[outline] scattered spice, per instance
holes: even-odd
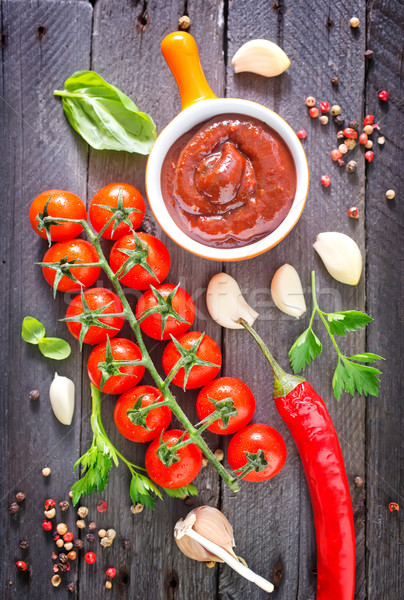
[[[334,105],[331,107],[331,111],[330,111],[332,116],[337,116],[341,114],[341,107],[338,105]]]
[[[378,136],[377,143],[380,145],[384,145],[385,143],[385,138],[384,136],[380,136],[379,138]]]
[[[350,218],[357,219],[359,218],[359,212],[357,207],[355,206],[348,209],[348,215]]]
[[[78,516],[82,519],[86,517],[88,514],[88,508],[84,506],[82,506],[78,508],[77,512]]]
[[[357,165],[356,161],[352,161],[354,160],[347,162],[347,166],[346,168],[349,173],[353,173],[356,171]]]
[[[74,540],[74,542],[73,546],[77,549],[79,550],[84,548],[84,541],[78,538]]]
[[[354,482],[355,486],[360,487],[363,485],[363,478],[359,476],[357,476],[354,478]]]
[[[100,538],[104,538],[106,535],[106,531],[105,529],[101,529],[98,531],[98,535]]]
[[[127,539],[124,539],[122,542],[122,546],[124,550],[129,550],[131,547],[131,541]]]
[[[331,178],[327,175],[323,175],[321,178],[321,184],[326,188],[330,186],[331,182]]]
[[[117,572],[115,568],[114,568],[111,567],[106,570],[106,576],[110,578],[114,578],[115,577]]]
[[[72,550],[68,552],[68,556],[67,554],[69,560],[75,560],[77,558],[77,554],[76,551]]]
[[[191,24],[191,21],[189,17],[190,16],[184,15],[180,17],[178,22],[178,26],[180,30],[188,30]]]
[[[142,512],[144,508],[144,507],[142,504],[138,503],[136,505],[132,505],[130,509],[132,514],[137,514]]]
[[[331,84],[334,86],[338,86],[339,82],[339,77],[337,76],[333,76],[331,80]]]
[[[107,530],[106,535],[106,536],[112,540],[115,539],[116,535],[116,531],[113,529],[111,528]]]
[[[73,533],[68,531],[63,536],[63,540],[66,542],[72,542],[74,538]]]
[[[51,531],[53,528],[52,522],[46,519],[42,521],[42,528],[46,531]]]
[[[59,556],[59,561],[63,564],[67,562],[68,560],[68,558],[66,554],[64,553],[60,553]]]
[[[312,107],[311,109],[310,107],[309,113],[310,117],[315,118],[317,118],[319,114],[319,112],[318,108],[314,107]]]
[[[27,549],[29,546],[29,542],[26,540],[21,540],[19,544],[20,548],[23,549]]]
[[[367,135],[371,135],[373,132],[373,126],[369,124],[365,126],[363,130]]]
[[[345,143],[349,151],[353,150],[356,146],[356,141],[353,139],[345,139]]]
[[[388,507],[390,511],[391,512],[395,511],[399,511],[399,507],[398,503],[394,502],[390,502]]]
[[[54,587],[58,587],[59,586],[61,582],[61,578],[60,575],[56,574],[52,577],[51,582]]]
[[[105,584],[105,588],[107,589],[111,589],[112,587],[112,582],[110,581],[106,581]]]
[[[26,571],[28,568],[28,566],[26,562],[22,561],[17,561],[15,564],[18,570],[22,571]]]
[[[95,531],[97,527],[96,523],[94,521],[89,523],[89,530],[91,531]]]
[[[68,552],[70,552],[71,551],[73,547],[73,543],[71,542],[66,542],[68,543],[64,543],[64,549]]]
[[[298,130],[296,133],[297,137],[300,139],[306,139],[307,137],[307,132],[304,130]]]
[[[310,96],[306,98],[306,104],[310,109],[310,107],[314,107],[316,103],[316,99],[312,96]]]
[[[386,199],[391,200],[395,198],[395,191],[392,189],[390,189],[385,192]]]
[[[341,152],[337,149],[333,149],[331,152],[331,157],[333,161],[336,161],[342,157],[342,156]]]
[[[84,557],[85,561],[89,564],[94,564],[96,561],[96,556],[94,552],[87,552]]]
[[[370,149],[373,147],[373,141],[369,139],[368,140],[365,144],[365,148]]]
[[[55,500],[51,499],[46,499],[44,505],[45,510],[48,510],[52,508],[56,507],[56,503]]]
[[[15,514],[19,512],[20,508],[20,506],[16,503],[18,502],[14,502],[9,505],[9,509],[10,514]]]
[[[69,498],[73,498],[73,492],[71,489],[68,494]]]
[[[19,492],[16,494],[16,498],[17,502],[23,502],[25,499],[25,494],[23,492]]]
[[[337,132],[337,140],[341,140],[345,139],[344,133],[343,130],[341,130]]]
[[[95,536],[94,534],[90,532],[91,533],[87,533],[86,538],[86,539],[89,543],[93,543],[95,540]]]
[[[70,505],[69,506],[69,502],[66,500],[63,501],[59,503],[60,510],[64,512],[68,510]]]
[[[329,120],[328,117],[329,116],[323,115],[321,116],[320,116],[319,120],[321,125],[327,125]]]
[[[343,132],[345,137],[349,139],[357,139],[358,135],[357,131],[354,128],[350,127],[346,127]]]
[[[388,101],[389,97],[389,95],[387,91],[383,90],[379,92],[378,95],[379,100],[383,101],[384,102]]]
[[[338,149],[343,155],[347,153],[348,151],[348,147],[345,143],[338,145]]]
[[[51,473],[51,469],[48,467],[46,467],[42,469],[42,474],[44,477],[48,477]]]
[[[67,586],[66,588],[68,592],[72,593],[75,592],[76,587],[74,582],[70,582]]]
[[[103,500],[102,500],[98,506],[97,504],[97,511],[101,513],[106,511],[108,507],[107,502]]]
[[[373,161],[374,157],[374,152],[369,150],[365,154],[365,158],[370,164]]]
[[[374,51],[370,49],[367,49],[364,54],[365,58],[369,60],[373,59],[374,53]]]
[[[79,520],[77,520],[76,523],[77,528],[82,529],[84,529],[86,525],[85,526],[85,521],[81,519]]]
[[[214,568],[214,567],[216,564],[216,562],[214,561],[208,561],[204,563],[207,568]]]
[[[61,539],[57,539],[56,542],[55,541],[57,547],[60,548],[64,546],[64,544],[63,539],[59,538]]]
[[[345,163],[343,159],[341,158],[342,159],[338,159],[337,163],[339,164],[337,165],[341,167],[344,166]]]
[[[56,560],[58,557],[58,555],[54,550],[51,555],[51,559],[54,560]]]
[[[30,400],[35,401],[39,400],[40,396],[40,392],[37,390],[32,390],[31,392],[30,390],[29,396]]]
[[[342,127],[344,125],[345,121],[344,117],[341,115],[337,115],[335,119],[335,123],[338,127]]]
[[[207,458],[203,457],[202,462],[202,468],[206,468],[208,464],[208,462],[209,462]]]
[[[359,144],[365,145],[367,143],[368,139],[368,135],[365,133],[361,133],[358,140],[359,142]]]
[[[63,523],[59,523],[56,528],[56,530],[59,535],[63,536],[67,533],[68,529],[67,525]]]
[[[359,122],[356,120],[350,120],[348,124],[348,127],[353,129],[357,131],[359,128]]]
[[[360,22],[359,18],[357,17],[352,17],[350,20],[350,26],[353,28],[357,28],[359,26]]]
[[[106,536],[100,540],[100,545],[105,548],[111,546],[113,542],[114,541],[110,538]]]
[[[55,517],[56,513],[56,512],[55,508],[50,508],[52,509],[46,510],[45,509],[44,514],[47,519],[51,519]]]
[[[374,115],[370,114],[369,114],[367,115],[366,115],[363,121],[363,124],[364,126],[371,125],[374,123]]]
[[[326,101],[322,101],[321,103],[320,101],[320,111],[323,113],[328,113],[330,110],[330,103]]]

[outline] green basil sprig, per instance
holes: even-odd
[[[110,84],[94,71],[77,71],[65,81],[64,90],[55,90],[54,94],[62,97],[63,107],[67,117],[73,128],[95,149],[105,149],[140,153],[145,155],[149,154],[156,137],[156,127],[151,117],[145,113],[139,111],[133,101],[116,87]]]
[[[71,348],[68,342],[62,339],[54,337],[45,337],[46,331],[44,325],[32,316],[28,316],[23,319],[21,335],[23,340],[34,345],[38,345],[39,349],[44,356],[56,360],[62,360],[68,357],[71,353]]]

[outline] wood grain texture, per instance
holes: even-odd
[[[34,346],[28,345],[20,339],[21,321],[29,313],[45,324],[48,335],[68,337],[66,327],[57,321],[66,310],[68,296],[60,295],[54,302],[50,288],[33,262],[41,260],[47,248],[46,242],[35,235],[29,224],[28,212],[31,201],[41,191],[54,187],[71,190],[85,199],[87,153],[86,144],[75,134],[66,121],[60,102],[53,97],[53,90],[62,86],[65,78],[78,68],[89,68],[91,6],[73,1],[58,3],[42,0],[32,3],[5,0],[1,2],[2,30],[5,40],[3,47],[3,91],[1,101],[2,134],[1,157],[3,178],[2,212],[9,215],[2,231],[2,305],[8,311],[1,319],[3,332],[1,349],[4,380],[1,387],[2,405],[1,426],[3,469],[1,480],[2,516],[2,533],[8,544],[1,576],[1,597],[11,599],[49,597],[52,591],[50,580],[53,573],[50,555],[53,549],[52,535],[43,533],[41,526],[44,498],[54,496],[58,502],[66,498],[72,481],[72,468],[79,455],[81,413],[80,374],[81,357],[76,351],[63,363],[45,359]],[[76,410],[72,427],[65,428],[53,416],[48,397],[49,389],[55,370],[73,379],[78,385]],[[21,489],[27,496],[19,513],[11,518],[7,513],[7,506]],[[31,575],[16,572],[14,562],[23,557],[30,565]],[[29,401],[28,392],[36,387],[42,395],[37,403]],[[53,471],[46,481],[40,472],[47,464]],[[19,541],[24,538],[30,542],[28,551],[19,550]],[[67,595],[64,585],[59,596]],[[74,524],[74,516],[70,514],[69,523]]]
[[[368,398],[367,406],[366,452],[367,554],[368,598],[382,597],[387,600],[393,600],[402,596],[404,521],[402,511],[390,513],[388,506],[393,500],[403,507],[403,445],[402,426],[404,417],[400,381],[403,347],[403,321],[402,298],[403,291],[402,242],[403,209],[400,200],[403,193],[401,159],[403,148],[403,138],[400,117],[402,110],[402,32],[404,21],[404,8],[401,2],[370,2],[368,6],[368,47],[374,49],[374,60],[369,63],[366,85],[366,112],[374,114],[386,141],[385,147],[376,147],[374,161],[367,169],[367,204],[366,213],[367,235],[367,309],[375,320],[369,328],[367,344],[385,357],[383,382],[379,399]],[[381,103],[376,96],[381,88],[389,91],[389,102]],[[385,200],[386,189],[396,190],[396,200]]]

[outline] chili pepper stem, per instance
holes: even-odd
[[[272,368],[274,379],[274,398],[276,398],[285,396],[301,383],[305,381],[304,378],[287,373],[283,370],[273,357],[265,343],[259,335],[244,319],[240,318],[238,321],[250,334],[257,343]]]

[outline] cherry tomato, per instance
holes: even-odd
[[[67,191],[55,189],[51,189],[40,193],[33,201],[30,208],[29,215],[31,225],[36,233],[42,238],[47,239],[45,228],[38,230],[38,225],[37,214],[41,215],[48,200],[51,197],[47,208],[48,216],[55,217],[87,220],[87,214],[85,206],[81,199],[76,195]],[[51,241],[60,241],[73,239],[79,235],[83,229],[81,225],[76,223],[62,223],[50,226]]]
[[[195,314],[195,307],[191,297],[183,288],[179,287],[172,300],[172,307],[180,316],[189,323],[183,323],[169,315],[165,324],[163,336],[161,335],[162,317],[160,313],[155,313],[143,320],[140,324],[142,331],[154,339],[161,340],[166,340],[171,339],[170,334],[176,336],[180,335],[188,330],[194,322]],[[152,290],[147,290],[139,299],[136,309],[136,317],[139,319],[142,313],[159,304]],[[166,299],[175,288],[174,284],[164,284],[156,287],[157,291]]]
[[[264,452],[265,457],[268,462],[268,466],[262,472],[250,472],[242,478],[247,481],[256,482],[270,479],[277,475],[285,464],[287,452],[285,443],[280,433],[270,426],[263,424],[250,424],[245,427],[234,435],[230,441],[228,448],[227,458],[231,468],[235,471],[245,465],[247,461],[245,455],[246,452],[256,453],[261,448]]]
[[[127,215],[135,230],[139,227],[143,219],[145,211],[145,205],[143,197],[137,189],[131,185],[123,183],[111,183],[98,191],[92,199],[89,210],[89,214],[90,220],[95,230],[99,232],[111,217],[113,213],[107,209],[95,205],[109,206],[113,208],[117,207],[120,192],[122,192],[122,200],[125,208],[136,208],[138,212],[133,212]],[[113,224],[112,222],[101,235],[108,240],[116,240],[125,235],[130,233],[130,229],[128,225],[124,223],[120,223],[112,234]]]
[[[67,241],[62,241],[55,244],[50,247],[45,254],[43,262],[60,262],[63,258],[67,258],[68,262],[74,261],[78,261],[77,264],[98,262],[98,256],[96,251],[90,243],[81,239],[75,239]],[[89,287],[98,279],[100,272],[100,267],[78,267],[71,267],[71,273],[83,284],[83,288]],[[64,275],[58,283],[57,290],[65,292],[79,291],[81,286]],[[46,280],[52,287],[57,273],[54,269],[44,267],[41,269]]]
[[[217,367],[194,365],[191,370],[186,385],[186,389],[194,389],[205,385],[214,379],[220,370],[222,362],[222,355],[219,346],[211,337],[204,335],[197,351],[197,356],[201,359],[218,365]],[[180,353],[176,348],[172,340],[166,347],[163,353],[162,361],[165,374],[167,375],[176,364],[180,358]],[[189,350],[197,341],[201,337],[202,333],[198,332],[188,332],[176,338],[185,349]],[[180,387],[184,387],[184,368],[181,368],[171,382]]]
[[[143,366],[135,366],[120,367],[119,372],[129,374],[129,376],[110,376],[103,387],[102,392],[110,394],[120,394],[135,386],[142,379],[145,369]],[[141,352],[138,346],[130,340],[123,338],[113,338],[110,342],[113,359],[121,361],[128,360],[132,361],[141,359]],[[87,364],[87,369],[90,380],[99,390],[102,374],[98,368],[98,364],[105,361],[106,355],[106,342],[95,347],[90,354]]]
[[[166,278],[170,268],[170,256],[166,247],[159,239],[146,233],[141,232],[137,234],[144,249],[136,248],[137,242],[132,235],[126,235],[119,239],[114,245],[111,251],[110,258],[110,266],[115,273],[129,257],[119,249],[133,251],[139,249],[139,255],[141,254],[154,275],[148,272],[145,267],[140,264],[133,266],[120,280],[123,284],[134,289],[142,290],[146,290],[150,284],[157,285],[162,282]]]
[[[170,467],[166,467],[160,460],[157,455],[157,451],[160,445],[160,439],[156,438],[150,445],[145,456],[145,464],[148,475],[156,484],[166,488],[178,488],[186,486],[192,482],[198,474],[202,465],[202,452],[193,442],[178,450],[180,461],[172,464]],[[184,433],[179,430],[170,430],[164,432],[162,435],[163,440],[169,447],[175,444]],[[189,439],[188,433],[183,439]]]
[[[218,420],[211,424],[208,428],[211,432],[223,435],[228,434],[232,434],[244,427],[251,421],[255,411],[255,399],[249,387],[239,379],[231,377],[221,377],[207,384],[199,393],[196,404],[196,407],[199,420],[202,420],[215,411],[215,407],[209,400],[210,397],[217,401],[223,400],[230,397],[233,401],[234,405],[237,410],[237,415],[230,417],[228,426],[224,429],[222,420]]]
[[[123,313],[123,306],[118,296],[110,290],[103,288],[91,288],[84,292],[85,300],[91,310],[94,310],[110,304],[103,312],[107,314],[119,313]],[[114,328],[104,328],[91,325],[85,335],[83,342],[94,345],[106,341],[107,337],[111,338],[117,335],[122,328],[124,323],[124,317],[115,317],[101,318],[102,312],[99,316],[100,322]],[[66,313],[66,317],[71,317],[81,315],[83,311],[83,307],[81,295],[77,295],[71,302]],[[77,322],[66,322],[71,334],[77,339],[79,339],[82,324]]]
[[[158,407],[158,403],[164,400],[160,391],[156,388],[149,385],[143,385],[129,390],[119,397],[116,403],[114,411],[114,418],[116,427],[123,436],[128,439],[135,442],[148,442],[160,436],[161,432],[169,427],[171,419],[171,409],[167,406]],[[133,408],[137,401],[142,396],[141,406],[146,407],[157,401],[156,408],[147,413],[146,420],[146,424],[150,431],[149,431],[142,426],[133,424],[127,415],[127,410]]]

